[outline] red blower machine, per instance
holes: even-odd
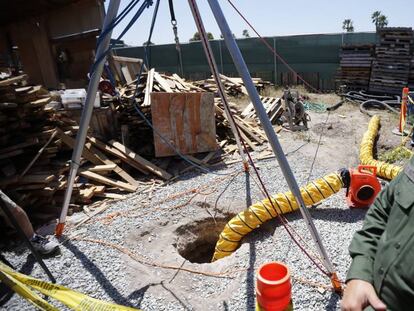
[[[374,201],[377,195],[381,189],[381,185],[376,175],[377,168],[375,166],[363,165],[359,165],[357,169],[349,169],[350,178],[350,182],[348,187],[346,196],[348,204],[351,208],[366,208],[370,206]]]

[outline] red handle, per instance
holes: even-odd
[[[364,173],[361,171],[365,170],[365,172],[367,171],[371,172],[376,178],[377,168],[376,166],[368,165],[359,165],[358,168],[358,172],[360,173]]]

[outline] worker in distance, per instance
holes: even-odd
[[[346,311],[371,310],[414,310],[414,158],[413,156],[402,172],[383,189],[367,212],[362,229],[356,232],[350,245],[349,249],[352,260],[347,276],[346,284],[347,284],[341,304],[341,310]]]

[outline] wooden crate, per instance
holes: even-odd
[[[217,150],[215,118],[214,93],[163,93],[151,93],[151,108],[152,122],[155,129],[154,134],[154,139],[155,153],[157,157],[171,156],[178,154],[165,141],[160,138],[160,134],[173,145],[183,154],[192,154],[202,152],[208,152]]]

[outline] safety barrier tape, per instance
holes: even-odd
[[[5,284],[22,297],[26,299],[41,310],[54,311],[60,310],[43,299],[32,290],[35,290],[59,301],[71,309],[79,311],[127,311],[140,310],[133,308],[111,303],[93,298],[81,293],[60,285],[47,282],[19,273],[4,264],[0,262],[0,281]]]

